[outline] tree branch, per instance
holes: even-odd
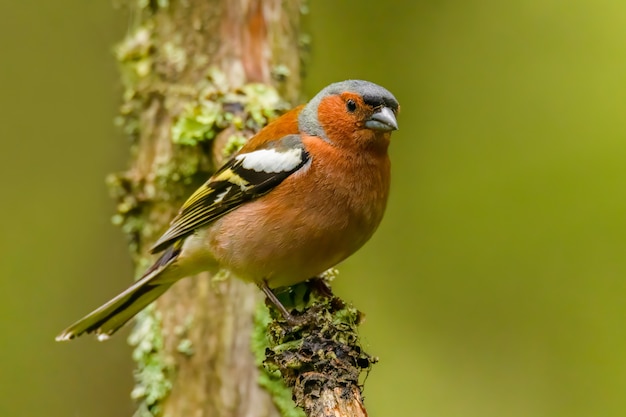
[[[284,302],[300,312],[295,317],[298,322],[295,326],[288,323],[275,310],[273,319],[267,326],[269,346],[266,352],[266,366],[269,371],[279,371],[288,386],[292,388],[294,400],[298,406],[302,407],[308,417],[355,417],[368,416],[363,405],[359,377],[362,370],[370,368],[377,360],[361,350],[357,328],[362,318],[361,313],[333,295],[329,288],[323,282],[316,279],[313,283],[303,283],[289,289],[290,299]]]

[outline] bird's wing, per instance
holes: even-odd
[[[192,233],[198,228],[206,225],[246,202],[269,192],[292,174],[306,165],[310,158],[299,135],[288,135],[278,140],[267,142],[260,147],[251,151],[237,154],[220,168],[208,181],[189,197],[171,223],[169,228],[154,245],[151,249],[151,253],[157,253],[162,251],[178,240],[187,236]]]

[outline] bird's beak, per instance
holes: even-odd
[[[379,111],[375,112],[365,123],[365,126],[370,129],[378,131],[388,131],[397,130],[398,126],[396,118],[394,112],[388,107],[382,107]]]

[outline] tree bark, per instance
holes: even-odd
[[[143,272],[152,258],[148,254],[148,248],[165,229],[186,197],[210,176],[216,166],[244,140],[253,134],[282,109],[298,102],[301,76],[300,2],[275,0],[147,0],[130,4],[131,25],[128,35],[116,49],[125,88],[120,123],[132,139],[132,158],[129,171],[111,176],[109,184],[118,204],[117,222],[129,236],[138,271]],[[154,304],[140,314],[129,340],[135,348],[133,355],[137,363],[136,386],[132,394],[140,403],[137,416],[267,417],[302,414],[280,388],[268,388],[275,380],[262,385],[264,346],[251,346],[251,335],[258,331],[262,294],[255,286],[233,279],[218,279],[201,274],[177,283]],[[314,396],[297,394],[297,376],[292,385],[296,402],[312,416],[365,416],[360,397],[357,372],[350,385],[320,385]],[[313,397],[335,403],[325,409],[312,404]],[[279,355],[273,355],[275,367],[282,372]],[[357,365],[358,354],[350,354],[348,359]],[[314,334],[316,327],[312,324],[305,328]],[[282,342],[275,338],[273,347]]]

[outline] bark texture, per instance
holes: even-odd
[[[110,177],[109,184],[119,205],[116,220],[129,236],[139,273],[144,270],[152,258],[147,253],[151,243],[164,231],[186,196],[209,177],[215,167],[243,140],[257,131],[282,108],[299,102],[301,65],[300,22],[300,1],[262,0],[140,0],[129,4],[131,22],[128,35],[116,50],[125,87],[120,123],[132,139],[132,160],[128,171]],[[259,358],[252,353],[251,336],[262,295],[256,287],[237,280],[220,280],[203,274],[177,283],[152,306],[141,313],[129,341],[135,346],[134,357],[137,362],[136,385],[132,396],[141,402],[137,416],[260,417],[302,414],[291,402],[277,410],[276,392],[259,385]],[[294,391],[297,402],[312,416],[363,416],[358,385],[345,384],[340,387],[321,385],[314,397],[302,397]],[[316,398],[330,404],[325,409],[312,405]]]

